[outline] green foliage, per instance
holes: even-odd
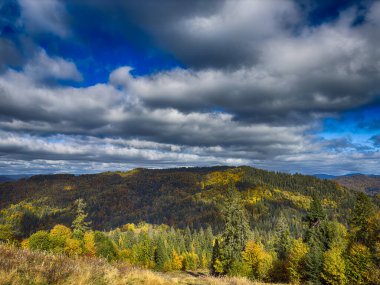
[[[95,245],[96,249],[96,256],[105,258],[110,261],[118,259],[117,258],[117,250],[112,240],[103,233],[98,231],[97,230],[94,234]]]
[[[74,236],[81,238],[83,237],[84,233],[90,229],[90,222],[86,221],[88,214],[85,212],[86,204],[83,199],[78,199],[75,201],[76,211],[76,216],[72,223],[72,227],[74,232]]]
[[[316,195],[314,194],[312,198],[313,198],[311,203],[310,208],[306,217],[306,221],[310,224],[309,225],[310,228],[319,226],[320,222],[326,218],[326,215],[322,205],[321,202],[320,198]]]
[[[155,246],[153,240],[149,238],[148,234],[144,232],[139,233],[138,242],[132,247],[133,255],[134,255],[133,259],[135,263],[145,268],[154,268],[155,264],[154,260],[155,254]]]
[[[0,224],[0,242],[9,242],[13,240],[14,238],[14,233],[12,228],[11,225],[7,224]]]
[[[166,271],[166,266],[170,260],[170,253],[168,250],[165,239],[161,237],[160,236],[157,240],[154,255],[155,268],[158,270],[162,271]]]
[[[348,249],[346,262],[347,264],[347,276],[349,280],[349,284],[356,284],[358,285],[371,284],[371,277],[373,266],[371,254],[369,250],[364,244],[354,243],[350,245]]]
[[[212,249],[212,257],[210,267],[210,274],[213,276],[218,276],[223,273],[223,269],[221,265],[221,252],[219,244],[219,239],[216,238]]]
[[[323,272],[322,270],[321,276],[325,283],[329,285],[345,285],[347,282],[345,263],[342,254],[342,250],[338,247],[334,247],[325,252],[324,255]]]
[[[274,248],[276,252],[279,259],[283,260],[287,258],[287,254],[292,242],[291,237],[289,226],[287,221],[284,215],[282,214],[281,214],[277,221],[277,222],[274,235]]]
[[[249,230],[249,226],[246,211],[244,207],[241,199],[240,194],[234,187],[229,187],[227,194],[227,198],[224,205],[222,212],[225,222],[225,227],[222,236],[223,244],[222,242],[223,262],[225,265],[225,271],[227,274],[233,262],[241,258],[241,253],[245,246],[246,242],[248,238]]]
[[[300,239],[296,239],[295,241],[294,239],[289,250],[288,261],[288,266],[289,278],[292,284],[300,284],[301,279],[303,276],[303,269],[305,265],[306,258],[306,254],[307,254],[309,250],[306,244]]]
[[[46,231],[38,231],[30,236],[28,240],[28,244],[30,249],[35,250],[40,250],[49,251],[52,247],[52,242],[51,242],[49,233]]]
[[[242,254],[244,262],[248,269],[248,276],[255,280],[264,280],[268,278],[271,269],[273,264],[273,260],[271,255],[265,251],[265,250],[261,245],[254,242],[253,240],[248,241]]]
[[[324,251],[323,246],[320,241],[313,237],[308,242],[309,252],[306,254],[305,261],[304,271],[305,279],[316,285],[321,284],[321,275],[323,264],[323,253]]]
[[[52,244],[52,251],[56,252],[57,253],[63,253],[65,250],[67,240],[71,239],[72,237],[72,233],[71,229],[63,225],[56,225],[50,232],[49,236],[51,244]]]
[[[369,197],[360,191],[357,195],[356,203],[351,215],[350,221],[350,225],[354,233],[353,237],[355,241],[364,244],[368,244],[368,230],[367,232],[368,224],[368,220],[374,213],[374,207]]]

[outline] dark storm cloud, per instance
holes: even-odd
[[[69,1],[69,9],[76,15],[86,15],[88,26],[84,25],[79,17],[71,17],[71,25],[80,27],[79,31],[85,34],[92,29],[97,29],[95,21],[100,21],[103,28],[107,29],[111,27],[113,31],[122,34],[132,40],[136,41],[136,29],[146,35],[139,40],[144,41],[148,39],[158,44],[163,48],[175,54],[178,59],[189,67],[198,68],[210,67],[227,68],[234,68],[255,63],[260,51],[257,47],[265,38],[272,37],[282,32],[288,32],[286,26],[296,18],[295,5],[289,0],[273,1],[205,1],[200,0],[188,2],[167,0],[163,1],[147,1],[143,5],[136,1],[114,1],[110,2],[100,1]]]

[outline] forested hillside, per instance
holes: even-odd
[[[157,170],[137,169],[127,172],[75,176],[71,175],[46,175],[36,176],[16,182],[7,182],[0,185],[0,241],[11,248],[0,247],[14,263],[0,262],[0,275],[7,276],[15,269],[14,280],[24,278],[22,272],[17,270],[25,265],[17,256],[22,251],[14,249],[20,247],[33,252],[47,251],[46,260],[65,257],[89,257],[81,263],[82,270],[90,269],[96,258],[107,259],[112,265],[119,262],[130,271],[132,266],[164,272],[189,272],[217,277],[228,276],[239,276],[259,281],[274,282],[289,282],[293,284],[357,284],[376,285],[380,275],[379,265],[380,257],[380,218],[378,208],[378,197],[372,197],[347,189],[330,180],[320,180],[314,177],[271,172],[248,167],[216,167],[212,168],[192,168]],[[47,282],[51,275],[44,269],[39,276],[30,277],[29,283],[41,278]],[[98,277],[105,280],[107,276],[90,276],[89,285]],[[26,255],[42,257],[26,250]],[[33,271],[32,267],[26,266],[25,272]]]
[[[108,230],[131,222],[136,223],[143,221],[154,224],[165,224],[182,228],[197,228],[211,226],[217,232],[222,228],[222,222],[219,209],[228,184],[233,183],[241,193],[248,212],[252,228],[266,232],[272,228],[280,212],[289,220],[291,230],[296,232],[301,226],[304,213],[309,207],[312,195],[322,196],[322,202],[330,215],[345,223],[345,218],[354,201],[354,192],[342,187],[333,181],[321,180],[314,177],[297,174],[293,175],[266,171],[249,167],[214,167],[210,168],[187,168],[158,170],[138,169],[126,172],[113,172],[90,175],[40,175],[14,182],[0,183],[0,207],[5,213],[30,209],[29,226],[31,232],[33,227],[40,229],[49,228],[58,223],[70,225],[73,219],[73,202],[82,197],[87,204],[89,216],[95,229]]]
[[[358,191],[367,193],[367,194],[372,196],[380,194],[380,176],[376,175],[352,174],[354,175],[350,175],[340,176],[333,179],[343,186]]]

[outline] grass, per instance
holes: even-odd
[[[50,284],[71,285],[104,285],[108,284],[113,285],[127,285],[131,284],[152,285],[182,284],[203,285],[258,285],[264,283],[255,283],[243,278],[228,277],[224,278],[215,278],[203,275],[189,274],[182,272],[159,273],[148,270],[141,269],[120,263],[116,264],[111,264],[102,259],[81,257],[75,258],[71,258],[60,255],[54,255],[49,253],[29,251],[5,245],[0,245],[0,285],[44,285]]]

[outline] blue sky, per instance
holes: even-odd
[[[377,47],[380,43],[380,5],[379,1],[245,0],[146,1],[24,0],[2,0],[0,4],[0,174],[69,172],[84,173],[112,170],[125,170],[136,167],[167,167],[225,165],[247,165],[288,172],[342,174],[356,172],[380,174],[380,54]]]

